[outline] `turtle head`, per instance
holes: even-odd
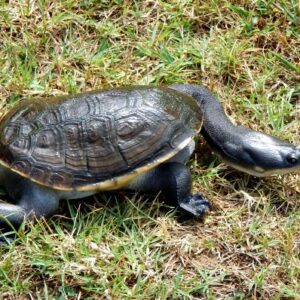
[[[279,174],[284,174],[296,171],[300,171],[300,147],[265,134],[258,132],[249,130],[242,138],[239,145],[231,145],[231,149],[227,149],[227,157],[223,157],[227,162],[235,168],[252,175],[261,177]]]

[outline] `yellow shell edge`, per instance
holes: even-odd
[[[12,171],[13,172],[18,174],[22,177],[27,178],[31,181],[43,186],[57,190],[62,191],[74,191],[78,192],[97,191],[102,191],[115,190],[120,188],[128,184],[132,180],[139,175],[148,171],[171,158],[177,154],[181,150],[185,148],[191,141],[194,137],[189,137],[176,147],[176,149],[174,150],[150,164],[140,167],[130,172],[120,176],[101,182],[93,184],[83,186],[76,188],[66,188],[59,186],[55,185],[51,186],[38,181],[38,180],[31,178],[27,175],[15,169],[13,169],[7,164],[3,161],[0,161],[0,165]]]

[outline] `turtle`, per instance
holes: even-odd
[[[99,90],[79,94],[46,99],[40,98],[21,101],[2,118],[0,125],[0,181],[12,202],[0,202],[0,229],[3,234],[12,227],[17,229],[25,219],[33,220],[43,217],[51,217],[58,208],[60,200],[84,198],[96,193],[121,189],[139,192],[163,193],[166,201],[188,216],[202,217],[209,209],[211,203],[200,193],[192,193],[192,182],[190,170],[186,165],[195,149],[195,137],[201,134],[216,154],[229,165],[239,170],[255,176],[267,176],[300,170],[300,147],[266,134],[233,124],[226,115],[221,104],[207,88],[194,84],[174,84],[167,86],[133,86]]]

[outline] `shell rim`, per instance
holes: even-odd
[[[193,139],[196,134],[199,133],[202,126],[202,121],[201,125],[194,135],[186,139],[177,146],[174,150],[154,161],[150,163],[137,168],[132,171],[116,177],[103,181],[97,183],[84,185],[79,187],[69,188],[64,187],[55,185],[49,185],[32,178],[29,176],[13,168],[4,162],[5,161],[0,160],[0,165],[15,173],[16,173],[22,177],[27,179],[41,186],[47,187],[55,190],[67,192],[73,192],[104,191],[115,190],[120,188],[126,185],[132,180],[139,175],[144,173],[152,169],[162,163],[173,157],[180,151],[184,149]]]

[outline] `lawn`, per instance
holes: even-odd
[[[189,164],[193,177],[193,191],[201,191],[212,202],[212,210],[204,220],[182,220],[176,211],[164,204],[162,196],[133,195],[120,192],[96,196],[83,202],[78,201],[62,203],[57,215],[51,219],[21,228],[16,242],[0,248],[0,299],[300,299],[300,176],[296,174],[258,178],[235,171],[218,160],[200,136],[196,150]],[[108,87],[138,84],[198,83],[207,86],[222,102],[226,112],[234,122],[300,144],[300,5],[297,0],[205,0],[94,1],[0,0],[0,107],[2,115],[20,100],[32,97],[55,96]],[[2,189],[0,197],[4,201],[8,198]]]

